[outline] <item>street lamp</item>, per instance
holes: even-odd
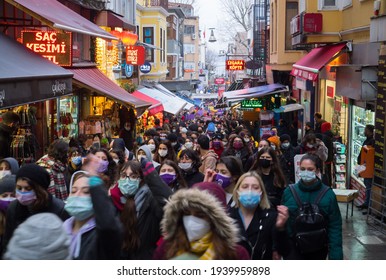
[[[216,28],[209,28],[211,31],[211,33],[208,41],[212,43],[217,41],[214,35],[214,29]]]

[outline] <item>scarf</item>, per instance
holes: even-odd
[[[190,244],[191,248],[191,252],[196,253],[194,254],[201,255],[198,260],[212,260],[215,258],[215,254],[213,246],[213,243],[211,242],[212,238],[212,232],[209,232],[200,239],[196,241],[191,242]]]
[[[147,185],[142,185],[137,192],[134,197],[135,204],[137,217],[139,217],[140,213],[140,211],[142,208],[146,199],[151,191]],[[126,204],[127,198],[122,194],[120,190],[119,191],[118,183],[116,183],[116,185],[111,189],[110,194],[113,203],[117,209],[121,212],[122,212],[125,204]]]

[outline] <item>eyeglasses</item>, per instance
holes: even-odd
[[[126,178],[130,180],[130,181],[134,181],[139,179],[140,177],[139,175],[133,174],[132,173],[129,177],[126,173],[124,173],[120,175],[120,179],[126,179]]]

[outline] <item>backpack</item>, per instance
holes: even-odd
[[[321,190],[313,203],[307,202],[302,202],[296,190],[295,189],[294,185],[290,185],[290,189],[296,202],[298,206],[298,212],[295,221],[294,233],[296,246],[301,254],[305,254],[314,253],[326,249],[328,245],[327,222],[322,213],[320,212],[318,204],[322,198],[329,189],[326,185]]]

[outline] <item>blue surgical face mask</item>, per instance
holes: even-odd
[[[239,192],[239,201],[243,207],[244,206],[246,208],[254,208],[258,206],[260,202],[261,196],[262,195],[258,192],[244,191],[243,192]]]
[[[119,179],[118,182],[118,187],[123,195],[128,196],[134,196],[137,191],[139,187],[140,180],[139,179],[135,180],[131,180],[128,178],[124,178],[126,179]]]
[[[85,220],[90,217],[94,214],[94,211],[92,201],[90,196],[69,196],[65,205],[64,209],[72,216],[77,220],[81,221]]]
[[[304,171],[300,171],[299,174],[300,177],[304,182],[309,183],[315,180],[316,178],[316,176],[315,171],[303,170]]]

